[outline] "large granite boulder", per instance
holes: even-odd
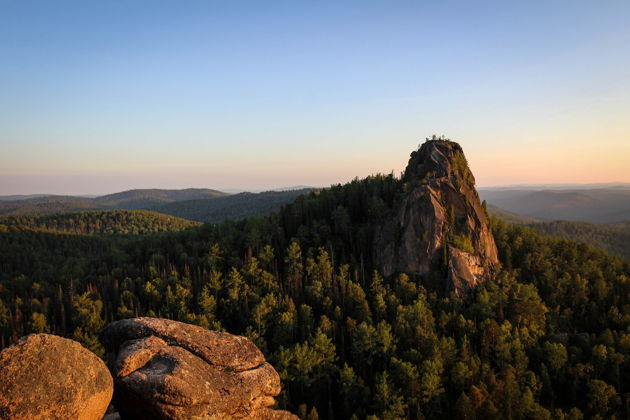
[[[237,418],[260,419],[298,419],[288,412],[271,410],[267,407],[274,405],[274,397],[280,393],[280,377],[260,351],[249,339],[171,320],[152,318],[134,318],[111,323],[101,332],[100,339],[110,354],[110,365],[115,383],[114,403],[123,419],[222,419]]]
[[[72,420],[101,420],[112,398],[113,388],[112,378],[104,362],[77,342],[49,334],[34,334],[22,338],[14,344],[0,352],[0,418],[4,420],[18,419],[41,420],[57,419]]]

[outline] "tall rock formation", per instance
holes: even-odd
[[[446,273],[445,289],[464,296],[479,283],[490,277],[493,269],[498,263],[497,249],[488,225],[487,213],[480,203],[478,194],[474,187],[475,181],[459,144],[446,140],[429,140],[412,153],[403,177],[405,192],[394,207],[394,218],[383,225],[375,238],[375,254],[383,274],[387,276],[400,272],[421,275],[427,275],[438,272]]]

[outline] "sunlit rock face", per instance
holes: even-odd
[[[32,334],[22,338],[12,345],[0,352],[0,419],[7,420],[15,419],[48,420],[54,419],[77,420],[101,420],[112,398],[113,388],[112,378],[104,361],[75,341],[48,334]]]
[[[280,379],[278,374],[251,340],[227,333],[208,330],[201,327],[171,320],[154,318],[133,318],[110,323],[101,333],[100,338],[110,355],[110,366],[115,384],[114,403],[122,419],[208,419],[259,419],[298,420],[295,416],[285,411],[271,410],[270,406],[274,404],[274,397],[280,393]]]
[[[446,292],[453,291],[459,295],[465,295],[478,284],[489,278],[498,262],[497,249],[489,227],[486,212],[480,202],[478,194],[474,186],[475,180],[468,166],[462,149],[457,143],[445,140],[430,140],[412,153],[403,177],[405,191],[394,208],[394,217],[382,225],[375,239],[375,253],[380,268],[385,276],[401,272],[422,275],[439,272],[446,273],[444,283]]]

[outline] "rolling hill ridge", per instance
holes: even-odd
[[[145,210],[98,210],[90,211],[29,215],[7,216],[0,217],[0,231],[14,231],[27,230],[52,233],[93,234],[142,234],[169,231],[177,231],[200,225],[199,223],[172,216]]]
[[[480,197],[488,203],[507,211],[548,221],[557,220],[563,220],[580,221],[594,223],[605,223],[625,221],[630,220],[630,188],[612,188],[581,189],[559,190],[520,190],[498,189],[479,189]]]
[[[77,196],[46,195],[29,198],[22,198],[15,200],[0,200],[0,215],[15,215],[62,212],[89,210],[104,210],[108,209],[125,210],[146,209],[150,207],[177,201],[228,196],[229,194],[216,190],[208,189],[189,188],[178,190],[156,189],[136,189],[92,198]]]

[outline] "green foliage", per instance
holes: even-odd
[[[475,183],[475,179],[468,165],[467,159],[461,150],[456,150],[452,158],[451,162],[454,168],[456,175],[463,180],[465,184],[470,188],[474,188]]]
[[[215,190],[190,188],[179,190],[142,189],[130,190],[93,198],[73,196],[59,196],[55,195],[35,197],[10,201],[0,201],[0,215],[18,215],[84,211],[89,210],[128,210],[147,209],[160,204],[176,201],[191,200],[195,199],[226,196],[228,194]]]
[[[621,256],[630,262],[630,224],[626,223],[613,223],[605,225],[598,225],[584,222],[566,221],[555,221],[551,222],[541,222],[528,225],[541,233],[541,234],[563,238],[597,247],[613,254]]]
[[[218,223],[228,220],[238,220],[250,217],[257,217],[266,216],[293,202],[299,196],[314,191],[310,188],[282,191],[269,191],[258,193],[251,193],[247,192],[221,197],[192,200],[180,201],[149,207],[155,211],[186,219],[202,222]]]
[[[50,331],[45,315],[41,313],[37,312],[32,312],[29,324],[29,329],[31,333],[47,333]]]
[[[100,299],[93,300],[89,291],[82,294],[74,296],[72,300],[73,315],[72,322],[75,328],[72,338],[80,342],[85,347],[101,357],[105,355],[104,349],[97,339],[97,333],[104,325],[102,314],[103,305]]]
[[[543,346],[543,352],[546,365],[550,367],[554,371],[558,371],[566,364],[568,359],[568,355],[566,347],[561,343],[556,343],[546,342]]]
[[[374,401],[373,403],[377,418],[385,420],[395,420],[403,417],[404,413],[404,402],[402,397],[392,385],[390,381],[388,372],[386,371],[377,375],[375,383],[374,396]]]
[[[459,249],[466,252],[473,253],[474,249],[470,236],[466,235],[453,234],[449,242],[454,246]]]
[[[19,230],[30,230],[42,232],[79,234],[140,234],[167,231],[177,231],[200,225],[199,223],[175,217],[144,210],[110,210],[106,211],[88,211],[72,213],[59,213],[0,217],[0,223],[6,231]]]
[[[599,415],[603,417],[608,417],[620,405],[621,401],[615,388],[603,381],[598,379],[592,379],[587,386],[588,392],[587,396],[588,400],[588,407],[594,415]]]

